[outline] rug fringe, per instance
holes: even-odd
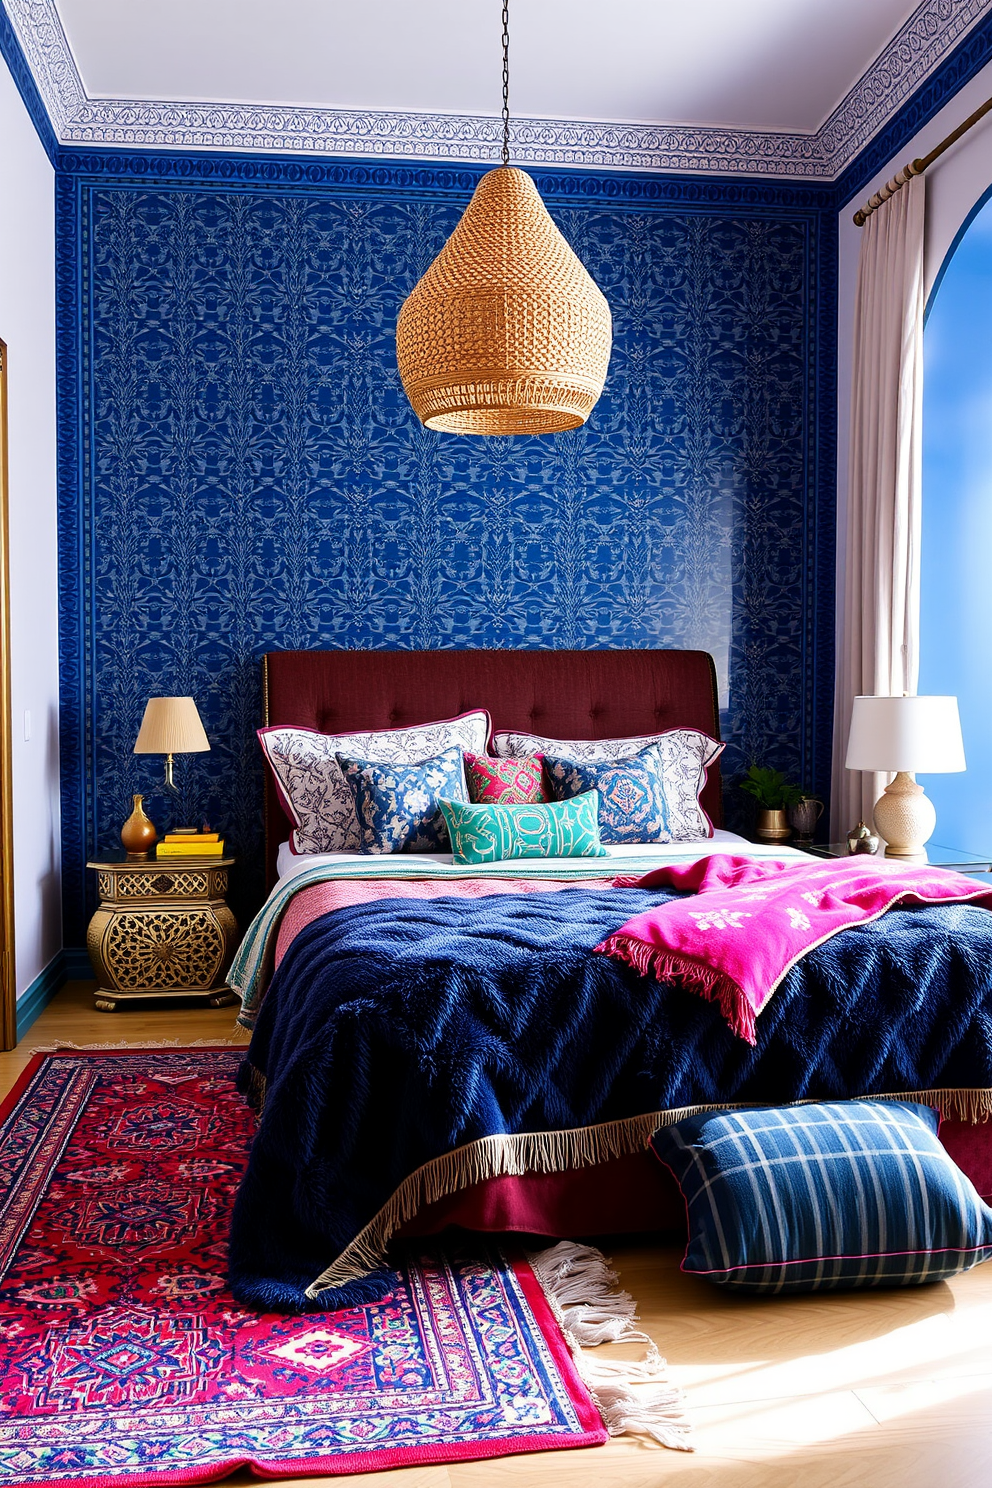
[[[685,1415],[683,1391],[668,1383],[666,1363],[651,1338],[633,1325],[638,1320],[632,1295],[617,1288],[618,1277],[598,1248],[564,1240],[550,1248],[527,1256],[572,1353],[576,1367],[591,1395],[611,1437],[627,1434],[648,1435],[664,1447],[692,1452],[691,1426]],[[645,1343],[648,1351],[640,1361],[602,1360],[589,1357],[586,1350],[606,1342]]]
[[[657,1111],[587,1127],[542,1133],[502,1134],[481,1138],[425,1163],[399,1185],[386,1203],[335,1260],[305,1290],[312,1301],[325,1289],[339,1287],[385,1264],[387,1244],[401,1226],[431,1203],[488,1179],[534,1172],[558,1172],[594,1165],[646,1149],[655,1131],[706,1111],[745,1109],[768,1102],[734,1102],[722,1101]],[[944,1116],[976,1124],[992,1119],[992,1089],[952,1089],[849,1097],[861,1100],[911,1101],[933,1106]],[[790,1105],[818,1103],[821,1097],[813,1097]]]
[[[56,1040],[47,1045],[35,1046],[28,1052],[32,1055],[54,1053],[69,1051],[90,1051],[141,1050],[150,1049],[214,1047],[223,1048],[243,1048],[242,1042],[237,1039],[210,1038],[194,1040],[184,1039],[172,1039],[155,1041],[139,1040],[133,1041],[124,1039],[113,1042],[78,1044],[68,1040]]]

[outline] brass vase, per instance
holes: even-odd
[[[759,809],[757,816],[755,835],[758,841],[767,842],[785,842],[791,834],[786,811],[782,809]]]
[[[129,860],[140,860],[147,859],[158,838],[157,831],[143,809],[143,796],[136,793],[133,797],[133,808],[121,831],[121,840]]]

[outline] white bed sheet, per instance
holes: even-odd
[[[713,837],[692,843],[648,844],[628,844],[607,846],[607,855],[600,860],[604,879],[621,870],[624,858],[657,858],[659,865],[673,856],[684,856],[689,850],[701,857],[733,847],[746,856],[749,850],[754,850],[754,845],[737,834],[716,828]],[[341,852],[322,854],[293,854],[288,841],[280,845],[277,861],[277,869],[280,885],[312,867],[368,861],[368,857],[360,854]],[[445,865],[452,865],[452,854],[416,854],[418,860]],[[548,858],[549,866],[562,867],[575,859]],[[768,855],[766,845],[762,850],[762,855]],[[404,855],[407,861],[413,855]],[[583,860],[585,866],[589,860]]]

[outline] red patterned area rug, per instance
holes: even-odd
[[[251,1137],[252,1118],[233,1088],[239,1048],[162,1048],[37,1055],[3,1108],[0,1135],[0,1488],[12,1485],[150,1485],[215,1481],[244,1464],[263,1477],[345,1473],[602,1443],[608,1435],[531,1267],[481,1240],[471,1248],[411,1255],[397,1270],[395,1288],[382,1302],[332,1314],[260,1315],[242,1310],[225,1288],[228,1217]]]

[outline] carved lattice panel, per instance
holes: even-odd
[[[128,873],[118,875],[117,893],[119,898],[160,897],[164,895],[187,896],[206,895],[209,887],[208,875],[201,871],[164,871],[157,873]],[[103,885],[103,875],[100,884],[101,897],[106,897]],[[225,884],[218,892],[224,892]]]
[[[127,912],[115,915],[107,930],[102,949],[105,962],[119,989],[210,988],[219,972],[225,952],[224,937],[213,916],[208,910],[171,909],[167,911]]]

